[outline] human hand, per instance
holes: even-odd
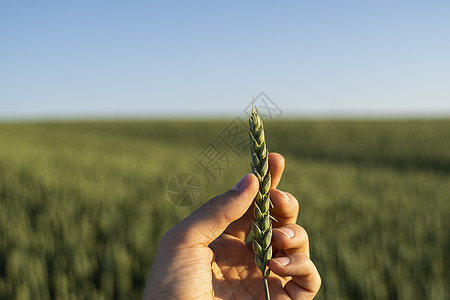
[[[251,245],[245,244],[245,239],[251,228],[253,217],[253,207],[252,202],[258,190],[258,180],[253,174],[246,174],[231,190],[210,200],[170,230],[163,236],[154,259],[151,271],[144,294],[144,299],[264,299],[264,292],[261,273],[255,264],[253,251]],[[312,299],[320,288],[321,280],[318,271],[309,257],[309,244],[306,231],[296,223],[299,209],[298,201],[290,194],[276,189],[284,169],[284,159],[280,154],[273,153],[269,155],[269,167],[272,177],[272,183],[270,193],[273,206],[271,213],[279,222],[273,222],[273,235],[272,240],[273,258],[268,264],[272,271],[268,279],[271,299]]]

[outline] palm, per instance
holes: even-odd
[[[250,246],[245,244],[242,240],[235,237],[229,234],[224,233],[218,239],[213,242],[210,246],[214,253],[214,259],[212,263],[212,279],[214,294],[217,298],[224,299],[264,299],[264,292],[261,272],[256,266],[254,262],[254,254]],[[277,292],[281,292],[282,284],[286,280],[272,273],[269,279],[271,292],[278,289]]]

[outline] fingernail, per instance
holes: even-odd
[[[295,232],[290,228],[286,227],[284,228],[278,228],[276,229],[280,231],[284,234],[290,239],[295,235]]]
[[[251,175],[252,174],[248,173],[242,177],[238,183],[234,186],[232,190],[237,191],[239,192],[243,190],[250,184],[251,180]]]
[[[273,258],[272,261],[274,261],[279,264],[279,265],[284,266],[288,265],[290,262],[291,261],[289,257],[279,257],[277,258]]]

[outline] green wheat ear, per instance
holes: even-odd
[[[271,244],[272,236],[272,218],[270,214],[270,208],[272,205],[270,198],[269,192],[271,184],[271,175],[269,171],[269,160],[267,147],[265,139],[263,123],[253,102],[251,115],[249,119],[251,160],[252,173],[259,179],[259,190],[254,200],[254,220],[252,230],[252,244],[255,255],[255,259],[256,265],[262,274],[265,291],[266,295],[266,299],[270,299],[267,280],[270,272],[268,264],[272,256],[272,248]]]

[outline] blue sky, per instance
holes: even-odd
[[[427,115],[431,114],[450,115],[450,1],[282,1],[127,1],[1,1],[0,9],[0,118],[16,118],[118,116],[194,116],[231,115],[242,111],[253,95],[263,91],[285,112],[292,115]]]

